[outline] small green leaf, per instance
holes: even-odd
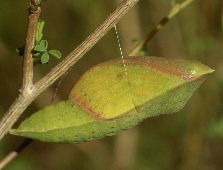
[[[45,23],[44,21],[40,20],[39,20],[37,25],[37,29],[35,39],[35,44],[39,44],[42,39],[43,35],[43,31]]]
[[[40,44],[39,45],[43,47],[45,47],[46,50],[48,48],[48,44],[47,40],[41,40]]]
[[[54,57],[58,58],[59,60],[61,57],[62,56],[60,51],[56,50],[50,50],[48,53]]]
[[[46,51],[46,53],[42,54],[41,59],[41,63],[44,64],[49,62],[49,55]]]
[[[37,44],[34,48],[34,51],[37,52],[46,52],[47,50],[47,49],[44,44],[41,45],[40,43],[38,46]]]
[[[12,134],[36,139],[47,142],[66,143],[77,143],[99,139],[108,136],[114,135],[121,131],[132,127],[136,125],[147,118],[161,115],[162,114],[169,114],[177,112],[183,108],[192,95],[200,86],[208,75],[214,71],[208,67],[198,62],[192,61],[172,59],[167,59],[156,57],[125,57],[126,68],[128,72],[128,77],[126,77],[121,59],[105,62],[92,68],[85,73],[74,86],[70,93],[68,100],[49,106],[37,112],[20,124],[18,128],[10,131]]]

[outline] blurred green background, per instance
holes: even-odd
[[[52,144],[35,141],[8,166],[6,170],[110,170],[221,170],[223,166],[223,126],[219,127],[217,123],[221,120],[223,109],[223,41],[222,37],[223,25],[223,0],[197,0],[168,23],[149,44],[147,53],[150,55],[173,58],[182,58],[199,60],[217,71],[202,85],[183,110],[176,114],[170,115],[165,115],[148,119],[135,128],[124,132],[119,135],[83,144]],[[43,5],[41,18],[46,22],[44,37],[48,40],[50,49],[59,49],[65,56],[74,48],[102,22],[115,8],[119,2],[118,0],[107,1],[103,0],[47,0]],[[0,113],[4,113],[19,93],[21,74],[22,58],[17,55],[15,49],[24,44],[27,20],[27,8],[28,0],[0,0]],[[159,20],[167,14],[173,4],[181,1],[167,0],[141,0],[136,7],[129,12],[118,25],[122,45],[125,55],[134,45],[133,39],[142,39],[157,24]],[[64,79],[58,93],[57,101],[66,99],[73,85],[86,70],[97,63],[120,56],[114,30],[111,30],[89,53],[76,64]],[[54,88],[53,86],[40,95],[25,112],[20,120],[50,103]],[[0,144],[0,159],[10,151],[24,139],[8,135]],[[42,77],[59,61],[53,59],[49,64],[35,66],[35,81]]]

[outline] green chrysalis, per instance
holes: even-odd
[[[213,70],[199,62],[176,59],[167,59],[156,57],[128,57],[124,59],[129,75],[125,75],[121,59],[117,59],[105,62],[95,66],[87,71],[74,86],[70,93],[68,100],[46,107],[34,114],[29,118],[22,122],[18,128],[11,130],[11,134],[27,137],[47,142],[66,143],[78,143],[102,138],[106,136],[114,135],[123,130],[134,126],[148,117],[157,116],[161,114],[167,114],[174,113],[183,108],[193,93],[202,83],[205,79],[206,75],[212,73]]]

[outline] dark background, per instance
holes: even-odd
[[[148,55],[160,56],[170,58],[181,58],[198,60],[216,70],[193,96],[184,109],[177,114],[160,116],[148,119],[133,129],[123,132],[119,135],[83,144],[51,144],[35,141],[5,169],[10,170],[90,170],[103,170],[107,169],[114,170],[220,170],[223,166],[223,138],[218,136],[210,137],[208,129],[213,122],[222,116],[223,104],[223,41],[222,37],[223,25],[223,2],[219,0],[197,0],[169,22],[148,45]],[[48,40],[50,49],[59,49],[65,57],[73,49],[103,21],[117,6],[118,1],[98,0],[47,0],[43,5],[41,18],[46,22],[44,33],[44,38]],[[27,20],[27,8],[28,0],[0,0],[0,113],[4,113],[17,96],[20,87],[22,59],[14,50],[23,45],[25,37]],[[174,3],[180,1],[168,0],[141,0],[121,21],[118,26],[122,46],[125,54],[134,46],[133,39],[142,39],[157,24],[160,19],[166,15]],[[57,101],[66,99],[72,87],[84,71],[97,63],[120,56],[114,30],[111,30],[100,42],[75,65],[63,81],[58,93]],[[53,85],[34,101],[32,105],[26,110],[22,119],[50,103],[54,88]],[[9,135],[0,143],[0,156],[2,157],[23,140]],[[59,60],[51,60],[49,64],[35,66],[35,81],[45,75]]]

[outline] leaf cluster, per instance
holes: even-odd
[[[33,49],[33,54],[34,64],[45,64],[49,62],[50,58],[50,56],[55,58],[60,59],[61,57],[61,52],[57,50],[48,50],[48,41],[43,39],[43,31],[45,23],[45,22],[41,20],[38,22],[37,29],[35,37],[35,47]],[[19,55],[22,56],[24,55],[24,47],[20,47],[22,48],[17,48],[16,50]]]
[[[61,57],[61,52],[57,50],[48,50],[48,44],[47,40],[43,40],[43,31],[45,23],[44,21],[39,21],[37,27],[36,35],[35,40],[35,46],[33,50],[33,52],[34,62],[38,63],[45,64],[49,62],[50,56],[54,57],[58,59],[62,58]]]

